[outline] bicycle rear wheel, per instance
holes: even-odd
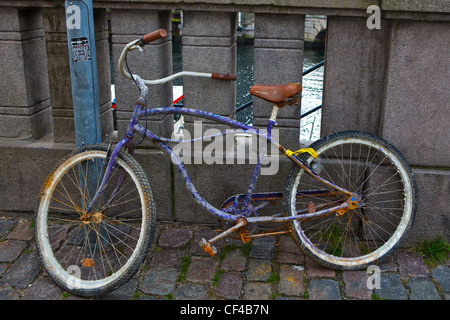
[[[106,168],[103,164],[107,154],[107,145],[93,145],[78,150],[61,160],[54,171],[49,174],[41,190],[35,212],[35,232],[37,247],[44,266],[53,280],[67,291],[77,295],[86,296],[100,295],[116,289],[132,277],[146,258],[154,236],[156,224],[156,210],[150,185],[142,168],[131,155],[121,151],[105,190],[89,214],[86,210],[102,180]]]
[[[315,173],[338,186],[346,189],[361,196],[362,206],[350,210],[342,214],[334,213],[305,221],[293,221],[291,227],[301,248],[316,261],[331,268],[344,270],[361,269],[389,255],[398,245],[412,225],[416,209],[416,185],[412,171],[400,152],[383,139],[363,132],[340,132],[321,139],[310,145],[318,154],[317,160],[308,154],[303,154],[302,159],[312,168]],[[298,196],[297,192],[303,189],[314,190],[331,189],[305,172],[297,165],[293,165],[287,180],[284,201],[287,214],[291,216],[302,210],[322,210],[345,201],[341,193],[331,194],[324,196]]]

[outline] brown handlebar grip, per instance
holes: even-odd
[[[212,73],[212,74],[211,78],[214,79],[221,80],[236,81],[237,78],[235,74],[226,74],[216,73]]]
[[[144,44],[147,44],[156,40],[166,37],[167,33],[168,32],[164,29],[161,29],[154,31],[145,35],[141,38],[141,42]]]

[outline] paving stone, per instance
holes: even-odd
[[[368,275],[365,271],[343,271],[343,278],[345,286],[345,295],[350,298],[365,299],[370,299],[372,293],[372,289],[369,289],[367,285]]]
[[[6,272],[7,268],[7,264],[5,263],[0,263],[0,276],[1,278],[2,274]]]
[[[41,264],[37,254],[37,252],[32,252],[23,254],[18,258],[7,272],[3,276],[0,280],[0,286],[9,286],[20,289],[25,289],[28,285],[32,283],[38,275],[40,271]]]
[[[137,280],[133,279],[132,279],[117,289],[103,296],[99,297],[102,300],[128,300],[132,299],[133,295],[136,290],[138,286],[138,284]]]
[[[403,250],[401,250],[396,253],[396,255],[399,267],[399,272],[402,277],[420,277],[427,276],[430,272],[424,263],[421,256],[414,252],[410,252]]]
[[[308,256],[306,259],[306,268],[308,276],[313,278],[314,277],[335,277],[336,274],[334,270],[325,267],[319,264],[310,258]]]
[[[303,280],[304,270],[295,270],[292,265],[280,265],[279,274],[280,272],[279,291],[280,293],[289,296],[302,296],[304,292],[303,284]]]
[[[394,261],[394,255],[391,255],[387,257],[381,262],[376,264],[380,269],[381,272],[395,272],[399,269],[398,268]]]
[[[166,247],[177,248],[184,246],[191,240],[192,236],[192,231],[188,229],[180,229],[170,228],[172,229],[167,229],[163,231],[159,238],[158,244],[162,247]]]
[[[181,284],[176,290],[174,295],[174,299],[177,300],[204,300],[208,299],[208,287],[204,285],[200,284]]]
[[[29,228],[32,223],[30,220],[26,219],[20,219],[14,229],[5,237],[8,239],[22,240],[27,241],[32,240],[34,236],[34,232],[33,228]]]
[[[10,288],[0,288],[0,300],[18,300],[20,299],[19,294],[14,291],[14,289]]]
[[[170,268],[180,268],[181,266],[181,258],[188,255],[187,251],[176,250],[172,250],[168,249],[169,250],[165,250],[157,252],[156,252],[152,255],[150,263],[149,263],[151,267]]]
[[[267,236],[268,237],[263,237],[255,238],[252,243],[252,247],[250,253],[250,257],[252,258],[267,259],[273,259],[274,257],[275,240],[273,237]]]
[[[339,289],[339,285],[336,281],[329,279],[311,279],[309,286],[309,300],[341,300]]]
[[[61,298],[64,300],[69,300],[67,301],[71,300],[70,301],[74,300],[79,301],[87,300],[91,300],[91,298],[87,297],[78,296],[71,294],[70,293],[67,297],[66,295]]]
[[[279,252],[277,258],[278,263],[293,264],[300,265],[304,263],[304,255],[302,254],[286,252]]]
[[[247,280],[252,281],[266,281],[270,276],[272,272],[272,267],[271,262],[270,260],[262,259],[250,259],[248,267],[247,276]]]
[[[292,238],[288,236],[283,236],[285,237],[280,237],[280,239],[278,243],[278,251],[283,252],[294,253],[303,254],[302,252],[295,242]]]
[[[134,299],[137,300],[146,300],[163,301],[167,301],[167,299],[165,298],[149,296],[141,296]]]
[[[269,283],[253,282],[247,282],[244,286],[244,294],[243,299],[246,300],[267,300],[271,299],[272,293],[271,285]]]
[[[221,297],[228,299],[239,299],[241,292],[243,283],[242,278],[240,274],[236,272],[224,272],[221,276],[216,288],[215,294]]]
[[[225,270],[226,271],[236,271],[241,272],[245,271],[246,264],[247,262],[247,258],[239,251],[233,251],[227,255],[221,264],[221,269]]]
[[[380,289],[374,289],[374,292],[379,298],[391,300],[407,300],[408,298],[407,293],[404,287],[401,279],[398,274],[382,273],[380,281]]]
[[[407,286],[410,290],[410,294],[409,299],[412,300],[440,300],[440,297],[433,282],[427,278],[412,278],[408,281]]]
[[[27,244],[27,243],[23,241],[13,240],[7,240],[0,243],[0,262],[11,262],[17,259],[22,251],[26,248]]]
[[[212,257],[201,257],[193,256],[187,273],[185,278],[189,281],[196,282],[201,282],[205,281],[210,283],[215,273],[217,264]]]
[[[444,292],[450,292],[450,268],[447,266],[441,265],[431,270],[433,271],[432,272],[433,279],[436,280]]]
[[[304,300],[304,298],[300,297],[293,296],[291,297],[280,296],[276,296],[274,300]]]
[[[177,270],[170,268],[166,268],[168,269],[149,270],[146,274],[141,284],[141,289],[144,293],[164,296],[170,293],[174,290],[178,274]]]
[[[0,221],[0,238],[2,238],[6,236],[14,227],[16,225],[17,221],[12,219],[3,219],[1,220]]]
[[[64,291],[49,277],[43,277],[41,276],[32,284],[26,289],[23,299],[26,300],[55,300],[61,298],[61,295]]]

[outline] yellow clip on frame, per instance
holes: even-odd
[[[285,152],[287,156],[296,155],[298,155],[304,153],[308,153],[314,157],[315,159],[318,156],[316,152],[313,148],[303,148],[296,151],[286,150]]]

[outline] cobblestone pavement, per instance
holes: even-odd
[[[215,257],[208,256],[198,245],[201,238],[209,238],[217,234],[211,226],[159,223],[157,235],[154,245],[145,263],[135,277],[116,291],[94,299],[127,299],[222,300],[364,300],[378,299],[401,300],[450,300],[450,271],[448,263],[431,268],[425,265],[421,256],[414,252],[402,247],[386,261],[378,265],[380,272],[379,288],[369,289],[367,283],[370,274],[365,271],[335,271],[322,267],[303,255],[288,236],[257,238],[245,246],[242,241],[229,238],[222,240],[215,246],[220,250]],[[68,294],[55,284],[43,269],[38,258],[34,243],[31,217],[2,217],[0,221],[0,300],[54,300],[85,299]],[[373,285],[377,285],[376,281],[369,280]]]

